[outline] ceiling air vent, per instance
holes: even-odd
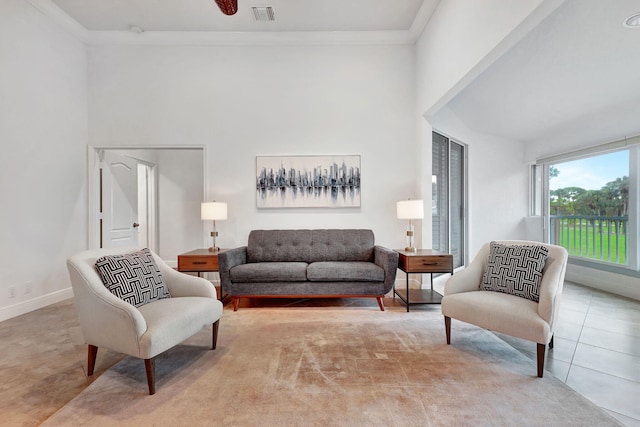
[[[272,6],[254,6],[252,8],[253,14],[255,21],[259,22],[268,21],[275,21],[275,17]]]

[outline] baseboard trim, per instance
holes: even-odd
[[[6,307],[0,308],[0,321],[7,320],[47,306],[73,297],[73,293],[71,287],[60,290]]]

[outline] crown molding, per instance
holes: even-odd
[[[312,31],[282,32],[220,32],[198,31],[149,31],[138,33],[127,31],[89,31],[56,5],[50,0],[25,0],[47,16],[76,38],[88,45],[162,45],[177,46],[184,45],[207,46],[276,46],[280,45],[291,46],[320,45],[392,45],[413,44],[421,33],[430,15],[434,11],[422,6],[410,30],[394,31],[343,31],[321,32]]]
[[[319,45],[390,45],[413,44],[414,40],[409,31],[360,31],[346,32],[342,31],[330,32],[200,32],[168,31],[149,31],[138,34],[126,31],[89,31],[87,43],[91,45],[165,45],[176,46],[185,45],[240,46],[272,46],[285,45],[290,46]]]
[[[423,2],[409,30],[408,31],[413,43],[414,43],[419,39],[434,13],[438,6],[441,0],[437,0],[432,2],[426,1]]]
[[[49,0],[25,0],[39,11],[51,19],[64,30],[79,40],[85,43],[89,42],[89,36],[90,32],[71,17],[65,12],[52,2]]]

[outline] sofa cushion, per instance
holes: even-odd
[[[170,297],[168,289],[160,270],[156,264],[149,249],[145,248],[134,253],[104,256],[98,259],[95,264],[104,284],[109,291],[121,299],[137,307],[141,306],[150,302]]]
[[[247,262],[253,263],[258,262],[290,261],[295,262],[340,261],[353,261],[374,262],[374,233],[370,230],[348,229],[321,229],[319,230],[254,230],[250,232],[247,248]]]
[[[506,293],[538,302],[540,293],[540,284],[549,249],[541,245],[506,245],[491,241],[487,265],[482,280],[481,289]]]
[[[285,282],[306,281],[307,277],[306,273],[308,264],[303,262],[261,262],[257,263],[250,263],[238,265],[230,269],[230,277],[233,282]]]
[[[384,281],[385,275],[383,268],[373,263],[369,262],[330,261],[328,262],[314,262],[310,264],[307,269],[307,278],[311,281],[345,281]]]

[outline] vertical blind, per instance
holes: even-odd
[[[454,268],[464,265],[465,243],[465,215],[466,197],[465,184],[466,180],[465,147],[434,131],[432,137],[432,243],[433,249],[451,253],[453,256]]]

